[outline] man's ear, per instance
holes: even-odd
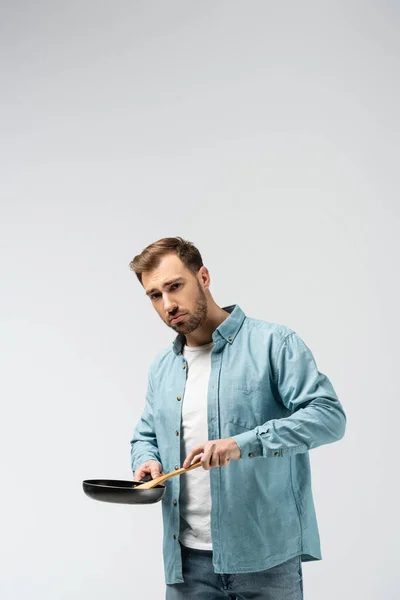
[[[199,273],[199,275],[203,284],[203,286],[207,289],[209,288],[210,282],[210,275],[208,270],[204,265],[200,268]]]

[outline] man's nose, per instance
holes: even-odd
[[[169,296],[164,296],[164,310],[168,313],[174,312],[174,311],[176,308],[176,303],[171,299],[167,297]]]

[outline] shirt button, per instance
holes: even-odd
[[[176,431],[176,436],[179,436],[179,431]]]
[[[275,456],[279,456],[279,452],[275,452],[274,455]]]
[[[173,539],[176,539],[176,535],[173,535]]]
[[[179,468],[179,466],[177,465],[175,465],[175,470],[178,470]]]
[[[251,451],[248,455],[249,457],[253,457],[254,455]]]
[[[181,399],[181,397],[179,396],[177,396],[177,400],[180,401]]]
[[[186,367],[185,363],[182,367],[184,370]]]
[[[229,337],[227,338],[230,343],[232,340],[232,339],[233,338]]]
[[[177,502],[174,498],[173,503],[175,507],[177,504]]]

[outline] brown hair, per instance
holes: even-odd
[[[195,275],[203,265],[202,257],[199,251],[192,242],[185,240],[180,237],[167,237],[158,240],[147,247],[129,263],[130,269],[134,272],[142,285],[142,272],[149,271],[157,267],[162,257],[168,254],[176,254],[187,268]]]

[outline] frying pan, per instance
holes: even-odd
[[[166,491],[166,487],[161,482],[148,489],[134,489],[144,483],[157,480],[152,480],[152,476],[148,473],[142,480],[138,481],[98,479],[89,479],[82,482],[83,491],[89,497],[96,500],[106,502],[124,504],[150,504],[158,502],[162,499]],[[200,466],[201,462],[199,461],[189,466],[187,469],[182,468],[171,472],[156,479],[165,480],[181,474]]]

